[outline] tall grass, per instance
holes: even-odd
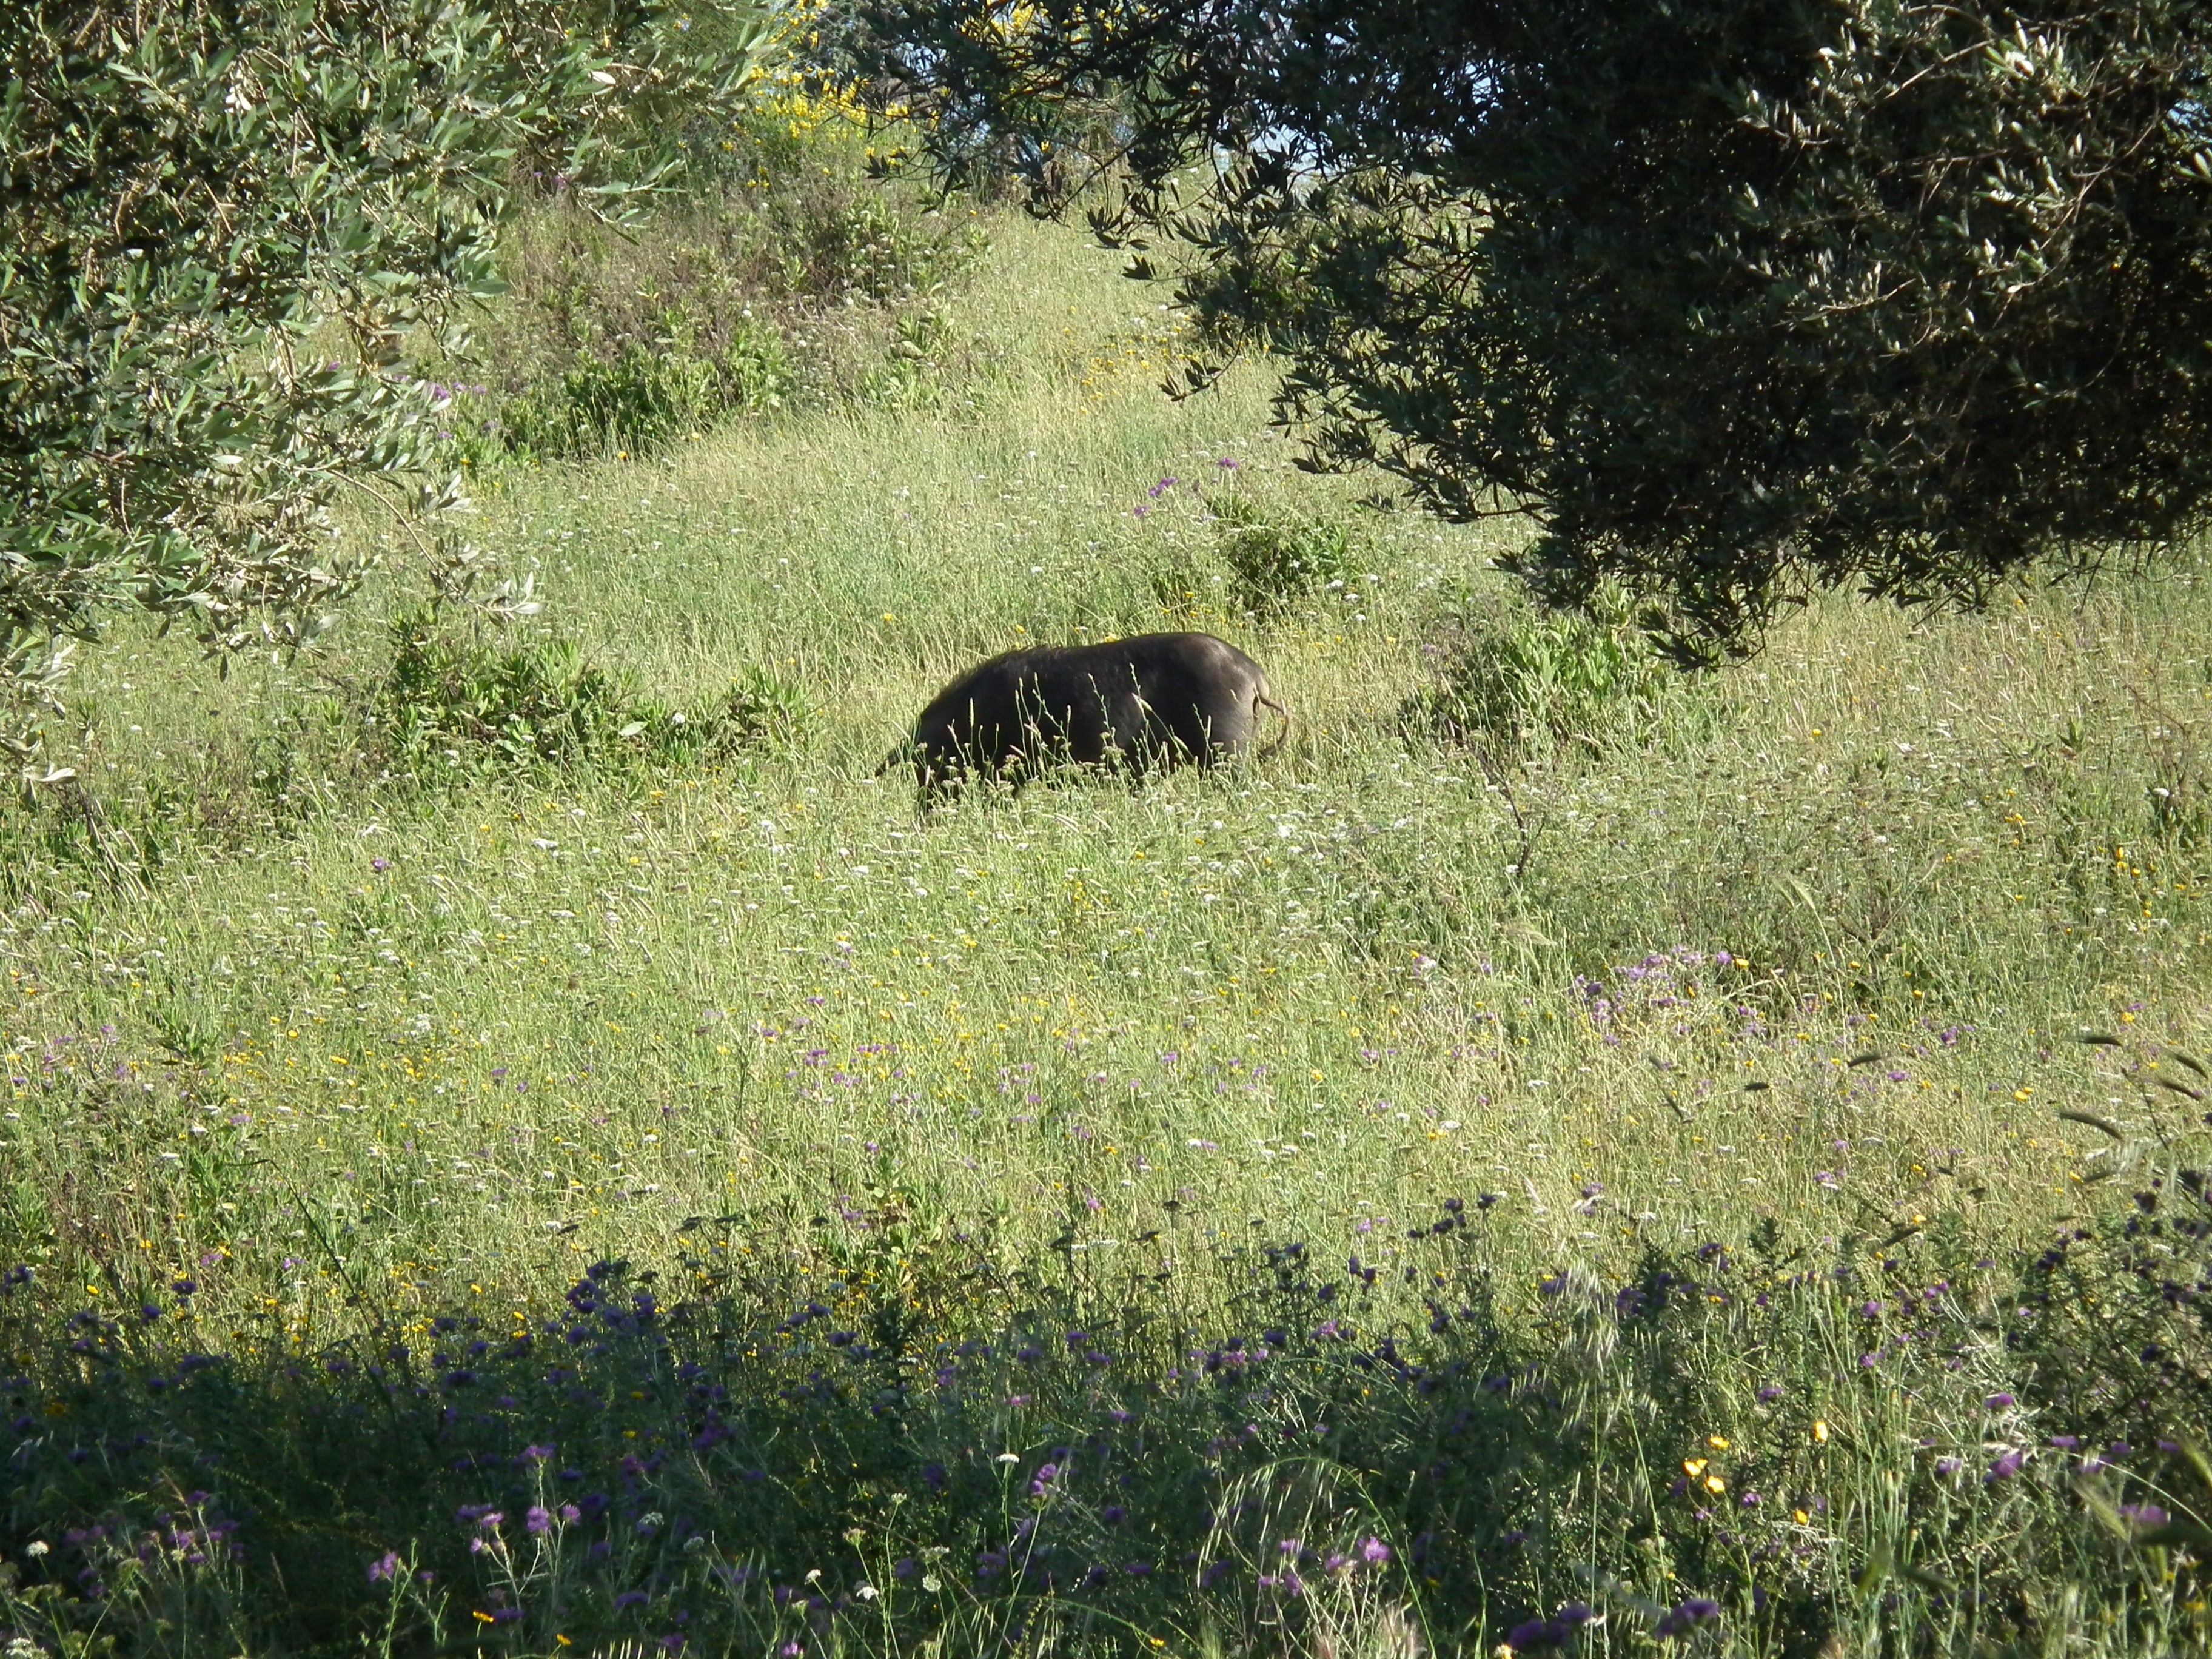
[[[462,684],[500,717],[437,722],[397,766],[387,720],[408,665],[368,612],[324,656],[209,682],[169,641],[121,637],[90,666],[81,703],[82,796],[0,815],[0,1025],[9,1061],[0,1251],[33,1275],[9,1301],[22,1479],[5,1502],[13,1629],[42,1650],[234,1641],[243,1651],[688,1641],[705,1649],[1395,1651],[1687,1641],[1730,1651],[2165,1651],[2202,1644],[2191,1535],[2159,1538],[2141,1505],[2205,1509],[2182,1451],[2083,1469],[2045,1443],[2150,1395],[2076,1336],[2008,1345],[2022,1282],[2070,1309],[2159,1285],[2112,1255],[2069,1299],[2022,1277],[2048,1245],[2187,1166],[2206,1006],[2206,600],[2200,568],[1955,619],[1817,605],[1747,665],[1688,683],[1647,673],[1632,637],[1534,617],[1486,568],[1498,536],[1393,512],[1370,480],[1313,480],[1266,427],[1257,374],[1184,405],[1151,389],[1173,339],[1155,303],[1061,233],[1000,221],[989,260],[936,313],[933,398],[767,413],[644,459],[492,471],[478,529],[550,605],[409,694],[417,714]],[[990,651],[1170,626],[1207,627],[1253,653],[1297,715],[1285,750],[1214,776],[1060,783],[915,814],[911,785],[873,768],[943,679]],[[775,741],[660,743],[737,689],[776,708]],[[1255,525],[1329,550],[1325,580],[1258,570]],[[573,763],[514,735],[514,687],[530,720],[599,733]],[[1127,1470],[1146,1534],[1124,1559],[1104,1511]],[[2203,1425],[2185,1391],[2137,1416],[2178,1447]],[[1615,1300],[1661,1273],[1725,1299]],[[1696,1518],[1690,1479],[1727,1484],[1736,1523]],[[1008,1564],[1038,1537],[1071,1562],[1024,1578]],[[1709,1246],[1758,1265],[1722,1286]]]

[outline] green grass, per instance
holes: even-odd
[[[1572,1267],[1603,1286],[1765,1226],[1777,1261],[1909,1256],[1916,1228],[1954,1241],[1908,1271],[2017,1260],[2098,1207],[2107,1138],[2059,1109],[2112,1119],[2135,1147],[2180,1144],[2196,1115],[2151,1063],[2205,1036],[2212,602],[2193,551],[2158,578],[2008,601],[1990,617],[1917,618],[1837,599],[1809,607],[1750,663],[1679,684],[1574,656],[1594,647],[1531,618],[1486,561],[1516,530],[1450,528],[1391,506],[1378,479],[1314,480],[1267,428],[1258,372],[1182,405],[1158,397],[1166,314],[1066,234],[1003,219],[980,273],[944,307],[945,371],[902,406],[787,412],[712,431],[656,459],[490,473],[477,533],[549,601],[497,648],[574,647],[667,713],[706,710],[764,671],[799,694],[795,731],[734,760],[393,775],[365,714],[390,659],[375,599],[349,616],[325,655],[212,678],[178,645],[123,632],[88,661],[75,697],[94,808],[57,801],[5,816],[0,1038],[10,1058],[0,1255],[35,1266],[44,1308],[130,1309],[188,1275],[196,1338],[272,1364],[469,1313],[499,1328],[605,1257],[702,1293],[740,1283],[760,1308],[819,1284],[865,1300],[942,1257],[979,1276],[926,1300],[939,1332],[1012,1330],[1042,1297],[1172,1296],[1192,1329],[1239,1321],[1254,1243],[1303,1241],[1329,1261],[1437,1216],[1441,1200],[1495,1193],[1479,1243],[1498,1340],[1548,1364],[1538,1280]],[[1280,755],[1144,787],[1078,779],[916,814],[911,782],[874,769],[928,696],[962,665],[1010,646],[1192,625],[1254,653],[1297,716]],[[1806,1628],[1887,1630],[1899,1651],[2074,1637],[2120,1652],[2186,1640],[2083,1555],[2083,1599],[1974,1622],[1899,1613],[1859,1521],[1808,1597]],[[1257,1620],[1233,1639],[1383,1652],[1417,1601],[1426,1646],[1492,1644],[1533,1607],[1592,1592],[1534,1579],[1473,1610],[1346,1589],[1336,1636]],[[1206,500],[1232,495],[1251,513],[1340,530],[1350,578],[1254,613]],[[1773,1339],[1735,1330],[1682,1374],[1735,1390]],[[1731,1607],[1724,1642],[1742,1651],[1798,1650]],[[1663,1482],[1693,1442],[1632,1449],[1610,1454]],[[2096,1528],[2054,1474],[2039,1525]],[[1437,722],[1440,706],[1521,710],[1477,732]],[[954,1647],[1004,1642],[1004,1626],[937,1620]],[[1979,1371],[1943,1419],[1972,1444]],[[1589,1534],[1551,1559],[1628,1565]],[[1511,700],[1451,688],[1510,672]]]

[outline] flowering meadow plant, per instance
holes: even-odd
[[[887,1296],[866,1272],[826,1282],[758,1277],[711,1298],[664,1304],[648,1274],[598,1261],[553,1306],[386,1328],[297,1358],[198,1350],[187,1288],[121,1318],[89,1310],[59,1318],[32,1273],[8,1274],[5,1339],[27,1370],[6,1382],[9,1455],[0,1604],[10,1638],[64,1653],[99,1630],[156,1644],[222,1639],[254,1652],[381,1640],[387,1650],[538,1652],[631,1640],[678,1651],[896,1651],[924,1638],[964,1650],[1194,1651],[1207,1638],[1257,1651],[1328,1652],[1396,1627],[1441,1651],[1581,1651],[1605,1640],[1789,1651],[1807,1642],[2008,1640],[2047,1626],[2041,1579],[2098,1586],[2077,1617],[2107,1631],[2106,1651],[2172,1651],[2205,1638],[2194,1559],[2212,1503],[2193,1292],[2171,1286],[2093,1322],[2125,1334],[2157,1382],[2076,1342],[2075,1312],[2128,1285],[2142,1264],[2124,1227],[2069,1237],[2063,1267],[1950,1261],[1944,1241],[1848,1241],[1827,1261],[1778,1253],[1771,1236],[1647,1256],[1620,1285],[1573,1267],[1521,1288],[1500,1278],[1481,1211],[1452,1200],[1407,1232],[1390,1276],[1297,1242],[1224,1253],[1212,1264],[1240,1323],[1200,1329],[1152,1287],[1033,1284],[1004,1320],[966,1320],[935,1294],[988,1263],[944,1261],[940,1285]]]

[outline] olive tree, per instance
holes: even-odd
[[[39,710],[52,704],[70,647],[126,606],[189,627],[217,658],[256,642],[296,648],[364,574],[337,533],[343,496],[396,516],[437,592],[466,592],[481,568],[453,522],[462,494],[439,430],[444,390],[409,373],[405,351],[463,325],[468,302],[495,292],[498,226],[517,187],[569,188],[610,206],[665,182],[680,157],[659,142],[668,112],[708,119],[740,92],[768,15],[761,7],[702,0],[685,11],[601,0],[511,0],[492,11],[443,0],[21,0],[0,9],[0,738],[33,781],[65,775],[43,751]],[[514,607],[521,595],[487,592],[477,598]]]
[[[1531,514],[1537,532],[1510,562],[1544,598],[1572,604],[1616,581],[1650,601],[1678,647],[1694,658],[1750,647],[1778,606],[1832,586],[1919,604],[1980,605],[2007,582],[2146,555],[2201,526],[2212,491],[2212,6],[2192,0],[2010,4],[1996,0],[1598,0],[1570,7],[1499,0],[860,0],[858,46],[883,100],[927,113],[937,161],[954,173],[1013,166],[1049,211],[1088,189],[1099,234],[1132,251],[1138,274],[1171,271],[1214,354],[1260,348],[1282,364],[1279,414],[1307,431],[1316,465],[1385,467],[1446,514]]]

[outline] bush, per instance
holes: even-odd
[[[1220,523],[1217,545],[1231,578],[1233,597],[1250,612],[1263,617],[1279,616],[1316,592],[1353,580],[1356,551],[1351,532],[1342,524],[1307,517],[1285,507],[1264,508],[1245,497],[1231,495],[1209,499],[1208,507]]]
[[[653,345],[631,343],[610,360],[585,357],[557,378],[505,403],[481,428],[488,439],[521,456],[582,457],[611,451],[644,452],[702,432],[727,415],[757,413],[780,407],[792,380],[781,337],[769,327],[749,325],[733,338],[718,361],[697,356],[680,335]]]
[[[573,640],[494,643],[450,629],[434,611],[418,610],[394,621],[392,664],[368,701],[369,748],[386,770],[429,786],[494,775],[633,766],[659,768],[727,760],[789,742],[805,715],[797,690],[765,670],[751,670],[714,704],[694,715],[641,696],[629,677],[592,662]]]
[[[1439,612],[1437,639],[1425,647],[1439,667],[1442,683],[1410,698],[1401,711],[1401,724],[1451,742],[1489,744],[1522,753],[1572,740],[1595,750],[1610,742],[1638,742],[1648,735],[1667,706],[1684,691],[1686,678],[1653,643],[1618,590],[1603,594],[1588,614],[1540,610],[1522,599],[1497,594],[1480,600],[1463,587],[1454,587]]]
[[[479,464],[511,453],[550,459],[653,449],[730,416],[768,413],[799,400],[866,402],[907,408],[933,397],[933,363],[945,346],[944,323],[928,297],[969,267],[985,240],[968,222],[935,215],[902,183],[870,178],[866,152],[842,122],[793,132],[763,113],[733,131],[723,171],[695,195],[666,203],[651,217],[617,232],[560,193],[537,202],[501,248],[508,295],[489,311],[469,356],[438,359],[429,369],[437,378],[485,381],[488,401],[467,400],[455,411]]]
[[[137,605],[193,630],[213,653],[310,640],[364,574],[335,542],[334,503],[349,479],[425,521],[428,583],[445,598],[461,598],[471,555],[441,528],[457,497],[437,390],[401,367],[398,347],[411,337],[451,347],[459,309],[486,294],[519,155],[537,157],[595,204],[668,176],[658,109],[728,110],[761,43],[761,13],[701,0],[698,31],[653,5],[506,0],[500,19],[435,0],[178,0],[149,27],[143,9],[115,0],[33,0],[0,9],[0,742],[33,779],[58,779],[40,757],[40,708],[52,709],[69,638],[92,638],[117,608]]]

